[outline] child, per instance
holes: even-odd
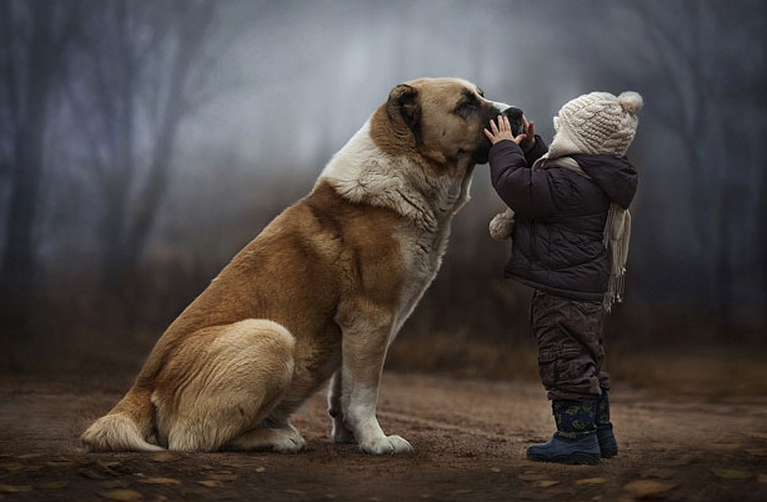
[[[610,421],[608,396],[609,376],[602,370],[604,351],[602,339],[603,317],[615,301],[621,302],[622,282],[630,232],[630,217],[627,210],[637,188],[637,172],[624,156],[636,133],[638,112],[644,102],[636,92],[625,92],[617,97],[605,92],[594,92],[579,97],[565,104],[554,118],[555,136],[549,149],[535,132],[533,123],[523,118],[525,131],[514,138],[507,118],[498,116],[498,126],[491,120],[489,129],[484,131],[492,144],[489,155],[492,184],[511,211],[491,223],[491,234],[513,237],[512,255],[504,274],[535,289],[531,307],[531,323],[539,348],[538,360],[540,376],[552,405],[557,430],[549,442],[528,447],[527,456],[533,460],[565,463],[588,464],[617,455],[617,446]]]

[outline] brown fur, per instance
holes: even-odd
[[[485,145],[480,131],[490,106],[482,102],[479,115],[467,121],[454,111],[467,92],[477,93],[476,87],[456,79],[422,79],[395,87],[387,101],[371,116],[370,137],[384,155],[407,158],[422,171],[416,179],[447,177],[460,189],[441,205],[439,218],[414,219],[393,207],[346,198],[340,194],[357,186],[341,187],[331,178],[321,178],[311,193],[281,213],[237,255],[167,329],[153,349],[132,388],[108,415],[98,420],[82,436],[89,449],[157,449],[147,441],[154,435],[158,444],[171,449],[210,451],[224,447],[243,449],[270,446],[281,451],[296,451],[304,441],[287,420],[300,404],[331,376],[330,411],[334,418],[334,436],[337,441],[353,441],[355,433],[371,438],[363,448],[374,453],[405,451],[411,447],[401,437],[386,437],[370,418],[388,345],[438,269],[449,231],[449,218],[465,200],[473,162],[468,159]],[[349,399],[359,399],[364,405],[349,409]],[[340,416],[343,406],[354,416]],[[423,197],[446,197],[435,192]],[[421,210],[428,200],[413,206]],[[400,249],[404,241],[413,249]],[[428,224],[423,232],[416,226]]]

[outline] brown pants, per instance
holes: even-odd
[[[604,314],[601,301],[577,301],[536,290],[532,298],[531,313],[532,330],[537,339],[539,352],[538,357],[539,373],[549,399],[583,400],[592,399],[609,389],[609,377],[602,369],[605,355],[602,335]]]

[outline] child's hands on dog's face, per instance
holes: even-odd
[[[500,141],[508,139],[514,142],[518,145],[528,137],[524,132],[514,138],[508,117],[498,115],[497,119],[498,123],[498,127],[491,118],[490,124],[491,131],[486,128],[484,130],[485,134],[493,145],[494,145]]]

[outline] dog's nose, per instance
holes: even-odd
[[[523,132],[524,129],[522,120],[523,112],[521,109],[513,106],[510,106],[502,111],[502,115],[506,116],[509,119],[512,131],[515,136]]]

